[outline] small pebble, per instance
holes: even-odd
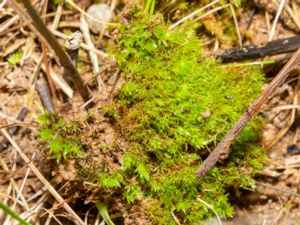
[[[98,4],[94,4],[90,6],[87,10],[87,13],[94,18],[100,21],[106,22],[106,23],[110,21],[114,16],[114,14],[109,5],[102,3]],[[100,32],[104,27],[105,25],[90,18],[91,17],[86,17],[86,19],[90,29],[95,33],[100,33]]]
[[[277,159],[279,156],[277,152],[273,152],[271,153],[270,153],[269,157],[272,159]]]

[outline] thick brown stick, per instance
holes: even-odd
[[[298,49],[293,56],[287,63],[279,72],[277,75],[261,95],[248,109],[242,116],[239,120],[227,134],[223,139],[212,152],[197,171],[197,176],[201,178],[205,175],[205,173],[209,170],[216,164],[218,160],[223,159],[228,157],[230,152],[230,146],[231,144],[243,129],[258,112],[260,108],[268,99],[274,91],[277,88],[284,82],[287,77],[288,73],[300,64],[300,49]]]
[[[34,25],[37,30],[39,31],[49,44],[57,55],[61,63],[67,71],[75,85],[81,96],[84,101],[88,101],[91,97],[90,93],[87,87],[88,86],[85,86],[83,81],[79,73],[75,67],[75,66],[71,61],[69,57],[59,44],[55,37],[52,34],[43,22],[42,20],[30,3],[30,1],[28,0],[23,0],[24,5],[28,12],[28,13],[32,19]]]

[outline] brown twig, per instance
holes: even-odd
[[[88,101],[91,97],[90,93],[87,87],[88,86],[85,86],[83,81],[79,73],[74,65],[66,53],[59,44],[55,37],[52,34],[43,22],[42,20],[36,11],[31,4],[29,0],[23,0],[24,5],[28,12],[32,20],[35,27],[40,33],[47,41],[48,43],[52,48],[58,57],[61,63],[67,71],[84,101]]]
[[[197,171],[197,176],[201,178],[205,175],[207,171],[211,169],[217,162],[218,160],[227,158],[230,153],[230,146],[231,144],[243,129],[258,112],[260,108],[268,99],[277,87],[278,88],[285,80],[289,72],[299,65],[300,61],[300,49],[298,49],[287,63],[279,72],[277,75],[256,101],[250,105],[247,111],[242,116],[239,120],[227,134],[223,139],[212,152]]]

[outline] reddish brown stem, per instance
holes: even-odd
[[[243,129],[258,112],[261,107],[268,99],[277,87],[278,88],[285,80],[289,72],[299,65],[300,61],[300,49],[298,49],[293,56],[287,63],[279,72],[277,75],[261,95],[248,109],[242,116],[239,120],[227,134],[208,157],[197,171],[197,177],[203,177],[206,173],[209,170],[216,164],[218,160],[223,159],[228,157],[230,152],[230,145],[240,133]]]

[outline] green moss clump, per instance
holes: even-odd
[[[99,201],[107,205],[110,212],[116,211],[116,207],[125,206],[121,211],[145,216],[149,224],[175,225],[174,215],[183,224],[197,224],[203,219],[214,215],[212,211],[198,199],[202,199],[213,207],[220,217],[232,216],[233,209],[228,200],[228,189],[238,194],[238,188],[254,188],[254,182],[251,177],[262,167],[262,150],[255,143],[258,139],[259,123],[257,121],[246,128],[233,147],[233,151],[229,159],[225,164],[216,166],[202,179],[196,178],[196,171],[205,158],[239,118],[249,104],[260,94],[263,83],[263,76],[257,68],[240,68],[220,65],[216,60],[206,57],[202,54],[200,42],[193,32],[184,33],[176,29],[169,31],[167,26],[158,15],[150,18],[137,16],[132,23],[120,27],[119,40],[112,50],[125,81],[118,94],[115,102],[101,109],[105,117],[102,122],[88,115],[93,125],[87,129],[95,129],[96,134],[94,140],[88,140],[84,144],[89,151],[85,153],[91,156],[78,160],[79,180],[97,184],[99,190]],[[90,138],[80,128],[80,124],[72,129],[65,129],[68,133],[62,132],[62,122],[55,116],[49,121],[46,117],[46,124],[42,125],[43,129],[47,129],[46,135],[41,132],[40,137],[47,142],[57,134],[65,140],[72,137]],[[96,127],[102,123],[112,123],[116,135],[111,143],[101,143],[97,141],[104,131]],[[61,159],[67,149],[63,148],[58,153],[52,150],[55,159]],[[95,141],[99,144],[95,150]],[[51,135],[47,134],[50,128]],[[123,143],[119,148],[118,143]],[[100,146],[105,144],[105,148]]]
[[[256,68],[234,68],[221,65],[213,59],[205,57],[202,53],[200,42],[194,33],[182,33],[177,30],[170,32],[167,27],[160,18],[136,18],[133,23],[121,28],[117,48],[114,52],[126,82],[118,94],[119,125],[122,134],[132,144],[123,156],[124,183],[125,191],[124,196],[128,203],[145,198],[148,202],[147,212],[154,224],[175,224],[172,212],[185,224],[195,223],[213,213],[197,200],[197,196],[213,206],[220,216],[232,216],[232,209],[228,201],[225,189],[229,187],[253,187],[254,183],[249,175],[261,167],[261,149],[248,142],[258,140],[253,133],[254,125],[248,127],[234,148],[234,153],[229,163],[222,167],[216,167],[203,179],[198,179],[195,175],[196,170],[202,162],[201,156],[208,155],[215,143],[219,142],[226,133],[261,91],[264,76]]]
[[[71,156],[77,156],[77,157],[82,155],[82,148],[80,140],[79,134],[81,130],[81,124],[76,120],[69,122],[64,121],[59,115],[55,114],[47,113],[39,115],[38,120],[40,125],[39,134],[39,138],[45,143],[46,143],[51,153],[52,158],[58,162]]]
[[[15,52],[9,56],[7,60],[10,65],[15,65],[20,64],[21,61],[23,56],[23,51],[21,50],[19,50]]]

